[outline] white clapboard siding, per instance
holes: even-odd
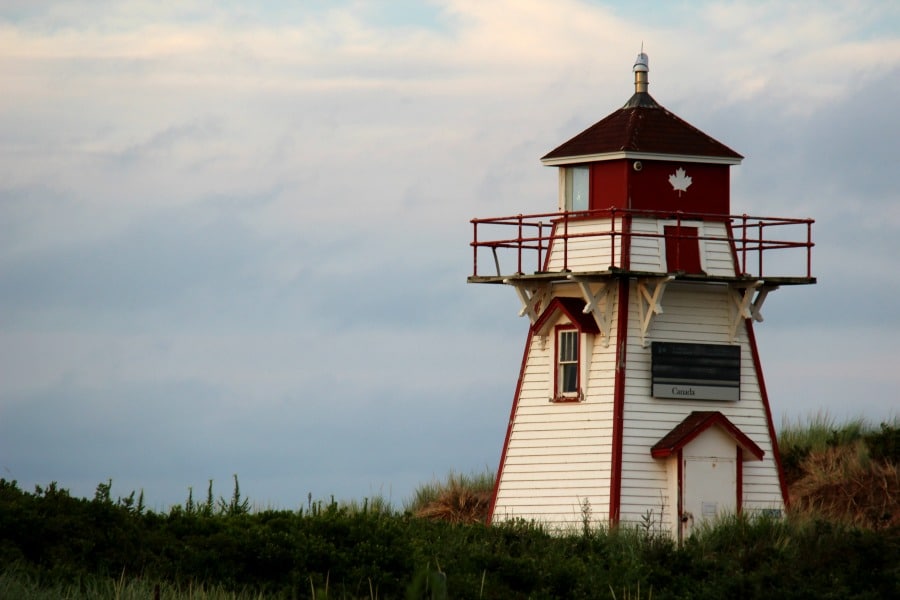
[[[608,516],[609,508],[612,447],[612,415],[614,384],[614,341],[607,346],[597,343],[593,344],[584,386],[585,400],[577,403],[551,403],[553,358],[550,354],[552,344],[542,342],[538,336],[534,336],[527,357],[516,410],[498,486],[493,519],[500,520],[513,518],[536,519],[552,529],[565,529],[582,522],[584,502],[589,503],[592,519],[601,522]]]
[[[630,268],[636,271],[659,272],[668,272],[665,256],[665,241],[663,237],[665,227],[678,225],[676,220],[662,220],[642,218],[634,218],[631,227],[632,232],[630,258]],[[735,270],[731,244],[728,238],[728,230],[723,222],[685,221],[680,225],[698,228],[700,257],[702,270],[709,275],[720,276],[735,276]]]
[[[547,271],[561,271],[566,267],[573,272],[604,271],[613,265],[620,266],[622,239],[621,235],[616,235],[614,239],[610,234],[615,220],[616,231],[621,231],[621,219],[607,219],[574,220],[569,222],[567,232],[569,238],[566,243],[562,238],[565,234],[561,224],[555,225],[547,266]],[[616,258],[613,257],[613,244],[615,248]],[[566,253],[568,258],[566,263]]]
[[[711,223],[706,222],[701,230],[701,236],[717,239],[708,239],[701,241],[701,251],[704,262],[703,267],[707,274],[715,276],[734,276],[736,272],[733,246],[728,238],[729,234],[725,224],[718,222]]]
[[[611,219],[572,220],[568,224],[568,242],[562,241],[565,235],[561,224],[555,224],[547,265],[547,271],[559,271],[565,268],[575,272],[602,271],[612,266],[622,267],[621,252],[624,240],[621,234],[613,236],[608,234],[613,231]],[[664,227],[677,225],[676,221],[641,218],[633,218],[631,225],[630,248],[630,270],[658,273],[668,272],[665,255]],[[701,238],[699,242],[701,262],[701,267],[706,274],[717,276],[735,276],[734,258],[726,224],[719,222],[685,221],[682,226],[696,227]],[[622,227],[621,219],[615,219],[615,230],[621,233]]]
[[[620,516],[623,522],[640,522],[650,511],[671,510],[671,506],[662,508],[661,493],[664,497],[668,478],[666,461],[651,458],[650,447],[675,427],[692,411],[719,410],[764,451],[763,461],[744,461],[743,508],[782,508],[780,484],[769,435],[768,423],[746,331],[741,326],[735,343],[741,346],[741,398],[739,402],[656,399],[651,397],[650,348],[641,345],[636,305],[630,306],[627,363],[629,376],[626,381],[623,446],[623,473],[640,473],[639,477],[623,476],[620,506]],[[656,316],[648,332],[647,341],[660,341],[726,344],[731,342],[729,335],[731,318],[727,285],[676,284],[667,287],[662,300],[664,312]]]
[[[630,269],[637,271],[657,272],[661,273],[666,272],[665,261],[664,240],[658,236],[663,232],[659,227],[659,220],[653,219],[633,218],[631,225],[632,233],[630,255]]]
[[[720,411],[764,451],[763,460],[743,462],[743,508],[747,510],[784,508],[767,417],[747,333],[741,322],[735,339],[731,340],[732,302],[727,284],[674,281],[667,286],[661,298],[662,313],[654,315],[642,343],[636,283],[631,281],[626,352],[627,372],[624,389],[622,456],[619,513],[621,522],[642,524],[652,514],[655,526],[675,528],[672,460],[652,458],[650,448],[694,411]],[[604,344],[593,342],[583,387],[585,401],[574,403],[551,403],[554,365],[551,342],[534,334],[528,350],[513,421],[498,484],[493,519],[536,519],[550,528],[563,529],[580,525],[587,502],[592,521],[605,522],[609,514],[611,495],[613,411],[615,389],[616,339]],[[659,399],[651,397],[651,341],[726,344],[736,343],[741,349],[741,400],[737,402]],[[557,296],[578,293],[574,286],[557,288]],[[617,309],[611,305],[612,332],[617,331]]]

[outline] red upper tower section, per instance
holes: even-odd
[[[644,210],[659,210],[728,215],[730,211],[730,191],[729,166],[740,163],[743,156],[691,125],[660,105],[647,91],[648,60],[646,54],[640,53],[634,66],[635,92],[624,106],[546,154],[541,160],[544,165],[560,167],[560,208],[564,210],[586,210],[617,208]]]

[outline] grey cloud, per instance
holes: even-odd
[[[395,8],[342,14],[353,3],[280,6],[144,5],[146,20],[128,5],[85,3],[11,5],[2,18],[28,39],[58,53],[49,59],[7,60],[21,89],[0,123],[3,174],[0,202],[0,465],[6,475],[41,484],[53,479],[89,496],[98,482],[112,476],[115,490],[144,487],[157,503],[183,502],[188,486],[201,495],[210,476],[225,496],[236,472],[247,496],[282,506],[305,504],[306,494],[358,498],[374,490],[399,499],[432,475],[497,465],[529,321],[516,317],[521,303],[507,286],[466,286],[471,263],[469,218],[555,210],[556,171],[539,166],[539,156],[621,105],[629,95],[632,54],[593,41],[570,47],[571,56],[545,64],[538,53],[516,60],[499,24],[483,23],[460,7]],[[883,276],[899,253],[896,218],[879,218],[895,208],[890,160],[897,154],[897,121],[891,113],[900,85],[897,69],[885,71],[874,92],[816,100],[815,110],[784,103],[785,93],[731,101],[725,89],[710,96],[703,45],[720,42],[694,10],[652,14],[657,39],[678,41],[685,71],[652,75],[654,94],[665,106],[748,157],[733,173],[733,202],[738,212],[818,218],[814,267],[820,285],[779,290],[768,299],[758,333],[776,412],[845,405],[847,397],[865,386],[871,412],[896,404],[886,383],[834,372],[842,343],[850,348],[844,362],[864,365],[890,354],[898,323],[889,300],[900,290]],[[206,49],[134,58],[131,34],[149,23],[192,36]],[[94,29],[125,36],[123,57],[67,56],[53,32],[65,27],[99,46]],[[767,83],[787,81],[795,64],[749,46],[728,55],[754,60],[752,73],[773,72]],[[482,44],[495,25],[501,64],[484,59]],[[299,23],[325,27],[323,44],[316,42]],[[393,12],[404,12],[400,24],[373,29]],[[873,323],[883,332],[874,345],[864,343]],[[612,72],[608,56],[623,54],[626,63]],[[418,41],[418,51],[402,57],[402,43]],[[345,45],[356,26],[363,46]],[[341,16],[350,29],[327,30]],[[833,81],[843,84],[854,73],[836,72]],[[816,335],[836,328],[839,341]]]

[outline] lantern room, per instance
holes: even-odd
[[[634,65],[635,92],[623,107],[549,152],[540,161],[545,165],[559,167],[559,211],[583,211],[614,207],[622,209],[671,211],[726,215],[730,214],[730,193],[729,166],[741,163],[742,156],[680,118],[657,103],[648,92],[648,56],[642,52]]]

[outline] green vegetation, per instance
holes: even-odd
[[[900,427],[895,423],[883,423],[875,427],[858,418],[838,426],[828,415],[820,413],[806,422],[784,427],[779,437],[779,447],[790,494],[794,517],[802,515],[873,529],[900,526]]]
[[[444,482],[435,480],[430,483],[422,485],[416,490],[412,499],[404,507],[406,511],[418,517],[455,523],[484,523],[487,518],[495,477],[491,471],[486,470],[480,473],[462,474],[451,472]]]
[[[27,493],[11,481],[0,480],[0,598],[45,599],[255,599],[584,598],[900,598],[900,526],[897,522],[897,499],[889,469],[896,468],[898,430],[895,426],[867,427],[861,424],[855,433],[800,434],[782,438],[785,462],[796,459],[798,476],[792,483],[830,480],[821,497],[803,496],[785,518],[742,514],[702,529],[679,548],[672,540],[640,526],[609,529],[576,528],[568,535],[555,537],[533,523],[513,522],[487,527],[481,522],[493,478],[491,474],[450,475],[446,482],[427,483],[400,512],[379,498],[347,503],[308,500],[302,510],[254,510],[235,479],[231,496],[215,498],[211,482],[202,501],[190,492],[185,503],[162,513],[145,509],[141,493],[113,499],[110,481],[99,485],[93,499],[75,498],[54,483]],[[829,504],[821,499],[850,493],[861,513],[869,514],[855,483],[841,482],[814,467],[839,450],[851,463],[881,470],[874,479],[861,479],[862,473],[843,464],[841,472],[864,483],[880,481],[887,487],[872,496],[882,514],[861,519],[823,515]]]

